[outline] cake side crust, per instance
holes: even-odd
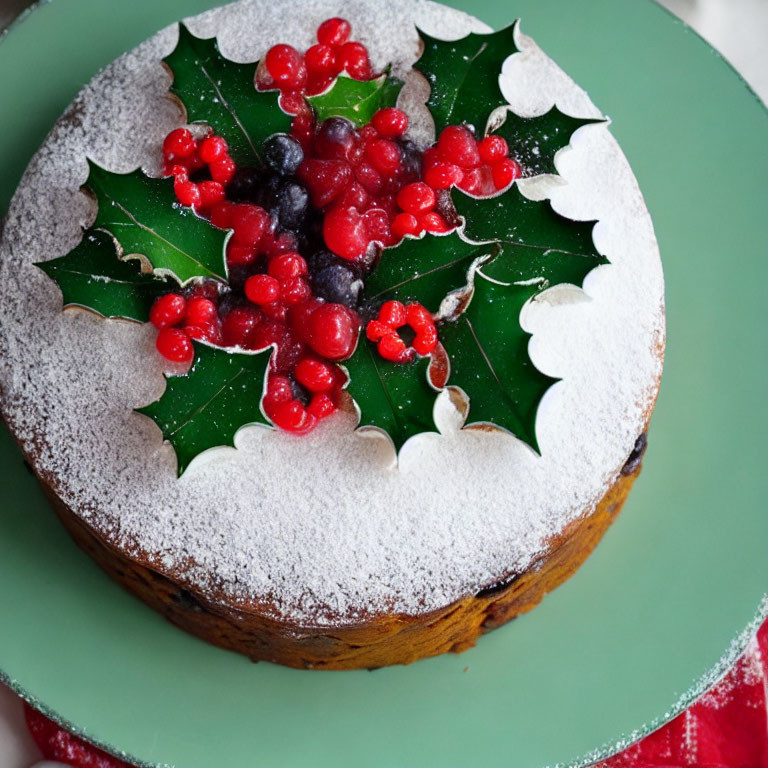
[[[497,628],[535,607],[543,597],[572,576],[588,557],[617,516],[641,469],[641,460],[625,465],[629,472],[621,473],[591,514],[572,522],[550,541],[548,549],[530,567],[507,583],[489,587],[435,611],[413,616],[398,614],[377,616],[365,624],[310,629],[289,621],[279,622],[258,612],[233,607],[183,587],[140,560],[132,559],[103,540],[66,505],[44,481],[40,481],[48,500],[71,537],[112,579],[178,627],[214,645],[246,655],[254,661],[262,660],[302,669],[350,670],[404,664],[448,652],[460,653],[474,646],[480,635]]]

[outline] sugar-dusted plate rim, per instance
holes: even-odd
[[[545,765],[606,753],[678,712],[723,671],[749,637],[742,633],[723,656],[735,633],[766,614],[761,599],[768,589],[768,520],[762,511],[768,484],[760,460],[768,413],[762,394],[768,337],[759,285],[765,285],[767,236],[761,228],[768,158],[761,156],[768,115],[735,74],[706,44],[651,3],[615,3],[519,0],[514,9],[488,0],[462,6],[497,28],[519,14],[526,30],[613,117],[613,130],[635,169],[656,225],[667,275],[669,336],[667,366],[644,473],[618,522],[580,573],[529,615],[482,639],[472,652],[373,673],[304,673],[246,661],[181,634],[106,580],[61,531],[5,433],[0,441],[0,462],[7,487],[0,516],[0,664],[3,679],[59,719],[115,751],[187,768],[214,764],[357,765]],[[6,206],[23,166],[70,98],[97,69],[168,22],[213,5],[203,0],[107,7],[96,0],[53,0],[18,22],[0,44],[0,69],[15,76],[0,84],[0,103],[14,105],[28,119],[0,125],[0,143],[10,168],[0,184],[0,206]]]

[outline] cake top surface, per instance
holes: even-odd
[[[150,326],[103,320],[82,310],[61,311],[61,293],[33,263],[59,257],[75,246],[94,215],[94,204],[79,188],[88,175],[86,157],[113,171],[125,172],[140,166],[157,175],[161,139],[180,122],[178,109],[167,97],[169,77],[159,61],[174,48],[177,32],[173,26],[113,63],[83,90],[32,161],[11,207],[0,247],[0,380],[4,411],[17,438],[34,457],[37,470],[67,503],[109,542],[196,589],[298,621],[320,625],[357,620],[378,612],[418,613],[440,607],[529,566],[554,534],[596,504],[616,477],[645,424],[658,389],[664,334],[662,273],[651,222],[629,166],[605,124],[582,127],[556,161],[561,178],[541,177],[520,184],[527,197],[549,197],[557,211],[574,219],[598,219],[594,243],[612,262],[591,272],[583,289],[562,285],[544,292],[524,308],[521,321],[532,336],[529,353],[540,371],[561,379],[546,395],[538,412],[539,457],[518,439],[501,432],[460,430],[461,417],[443,394],[434,413],[440,432],[420,435],[406,443],[397,467],[388,441],[354,433],[354,417],[340,413],[302,439],[258,426],[241,429],[234,448],[219,448],[200,456],[179,480],[174,455],[154,424],[132,410],[158,399],[165,385]],[[377,65],[391,60],[408,81],[406,101],[418,139],[429,135],[425,84],[409,70],[419,51],[414,23],[433,36],[451,39],[488,28],[462,13],[427,2],[311,2],[300,18],[287,19],[266,1],[254,0],[217,9],[189,21],[191,32],[202,37],[217,35],[224,56],[242,62],[257,60],[273,42],[286,39],[309,46],[316,23],[331,15],[347,16]],[[531,40],[519,34],[520,51],[504,63],[501,88],[518,115],[542,114],[554,104],[570,115],[601,116],[589,99]]]

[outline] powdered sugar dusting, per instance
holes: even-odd
[[[540,370],[563,379],[546,395],[538,414],[541,458],[516,439],[504,433],[460,431],[450,408],[435,409],[440,432],[415,437],[402,450],[399,468],[393,468],[388,444],[353,434],[354,419],[340,413],[303,438],[254,426],[239,431],[236,446],[207,452],[178,480],[173,453],[152,421],[132,411],[161,395],[164,383],[151,328],[61,308],[59,289],[32,263],[61,256],[74,246],[93,215],[92,204],[78,189],[87,177],[86,156],[117,172],[141,166],[156,173],[161,139],[180,119],[177,108],[165,98],[170,78],[158,62],[175,46],[175,28],[164,31],[106,69],[81,94],[31,164],[12,204],[0,249],[0,379],[4,410],[19,441],[38,452],[37,470],[55,482],[63,500],[111,542],[130,553],[147,553],[156,566],[181,582],[205,591],[222,589],[235,604],[273,603],[276,615],[315,625],[331,624],[382,611],[417,613],[441,607],[529,564],[550,537],[604,495],[631,450],[655,395],[661,370],[658,349],[663,343],[663,280],[651,222],[627,162],[604,125],[584,127],[557,161],[564,178],[528,183],[523,190],[532,197],[549,196],[558,211],[577,218],[602,220],[594,238],[612,263],[591,273],[584,293],[572,287],[552,288],[524,309],[522,322],[532,332],[531,355]],[[396,57],[396,70],[405,75],[419,52],[413,21],[433,35],[452,39],[483,26],[463,14],[425,1],[314,0],[288,21],[275,3],[253,0],[210,11],[189,23],[195,35],[218,35],[223,54],[238,61],[254,61],[276,40],[309,46],[316,23],[331,15],[346,15],[379,66]],[[554,103],[574,114],[599,114],[586,95],[522,35],[523,52],[507,61],[502,80],[506,96],[522,115],[544,112]],[[411,74],[410,109],[426,96],[420,76]],[[425,137],[431,127],[422,106],[416,128]]]

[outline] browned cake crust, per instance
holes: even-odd
[[[525,571],[454,602],[439,610],[415,616],[395,614],[372,617],[365,623],[316,628],[270,619],[258,611],[234,608],[222,600],[215,601],[182,586],[139,559],[132,558],[108,545],[57,496],[48,484],[40,482],[57,515],[77,544],[115,581],[184,630],[218,646],[244,654],[254,660],[265,660],[293,667],[309,669],[336,669],[374,668],[396,664],[405,664],[449,651],[460,652],[472,647],[481,634],[496,628],[535,607],[545,595],[570,577],[589,555],[618,514],[640,470],[646,439],[642,434],[632,455],[592,514],[574,521],[549,542],[548,548]]]

